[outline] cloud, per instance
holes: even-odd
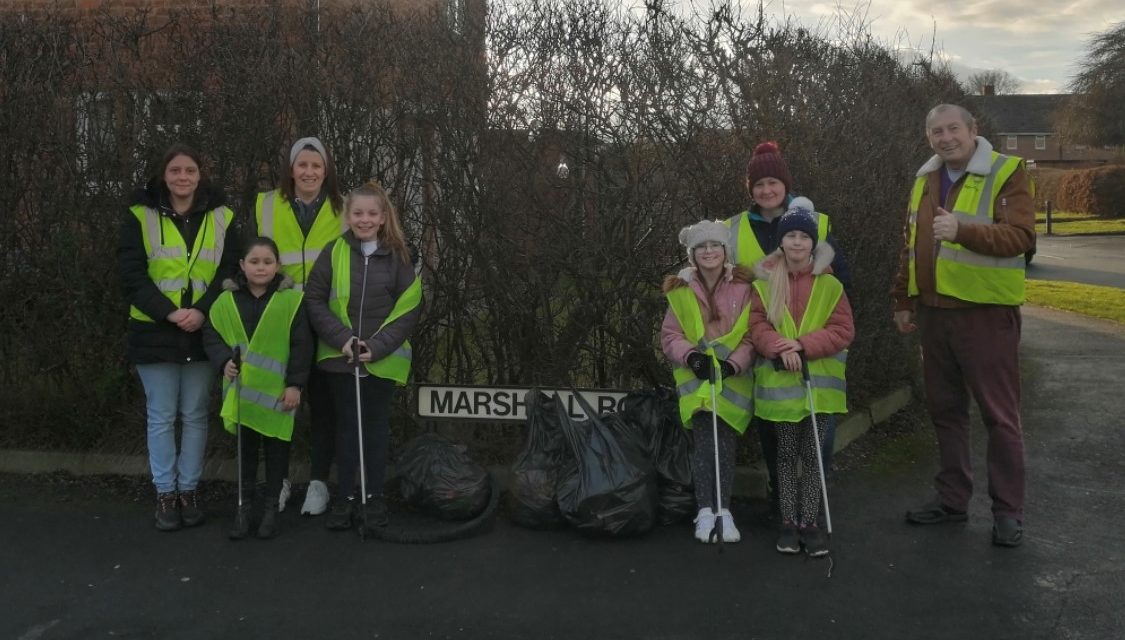
[[[1119,0],[1089,0],[1035,1],[1033,11],[1025,0],[980,0],[958,3],[936,3],[931,0],[871,0],[867,2],[839,0],[770,0],[764,4],[766,14],[776,20],[794,18],[809,27],[838,28],[844,23],[854,28],[857,19],[868,26],[872,35],[888,47],[927,53],[932,50],[962,77],[976,70],[1003,69],[1023,80],[1025,92],[1051,92],[1064,91],[1091,35],[1111,28],[1123,18]],[[744,9],[757,11],[757,0],[741,0]]]

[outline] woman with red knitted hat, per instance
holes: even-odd
[[[738,265],[753,268],[759,261],[779,248],[781,236],[778,232],[778,221],[793,202],[793,177],[777,142],[765,141],[756,146],[746,168],[745,187],[751,202],[746,209],[725,221],[731,228],[731,253]],[[777,452],[776,434],[769,424],[755,420],[769,476],[769,492],[774,513],[778,513]],[[831,232],[828,216],[817,212],[818,242],[831,246],[835,254],[831,264],[833,274],[843,285],[846,292],[850,289],[849,269],[844,254]],[[834,421],[829,421],[823,443],[825,467],[829,466],[834,440]]]

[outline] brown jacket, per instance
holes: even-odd
[[[994,224],[959,224],[955,241],[975,253],[998,257],[1012,257],[1022,255],[1034,245],[1035,231],[1034,203],[1030,191],[1026,170],[1020,166],[1000,188],[996,201]],[[941,175],[944,165],[936,154],[916,174],[927,178],[918,212],[915,252],[916,258],[916,275],[919,289],[918,302],[926,306],[946,308],[968,308],[976,304],[936,293],[934,269],[936,259],[933,226],[936,208],[943,205],[939,202]],[[909,226],[909,210],[904,225],[904,241],[897,274],[891,292],[895,311],[915,309],[915,300],[908,296]],[[977,148],[967,167],[967,173],[986,175],[990,168],[991,144],[983,138],[976,137]],[[964,175],[949,189],[944,208],[950,211],[964,182]]]

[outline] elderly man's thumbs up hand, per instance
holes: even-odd
[[[945,209],[938,207],[933,223],[933,229],[935,240],[954,242],[956,238],[958,227],[958,223],[957,218]]]

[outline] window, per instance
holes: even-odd
[[[79,171],[88,172],[108,166],[112,167],[118,153],[117,139],[114,134],[117,127],[115,102],[112,94],[105,92],[87,92],[79,95],[76,102],[77,159]]]
[[[1013,135],[1006,136],[1005,147],[1006,150],[1016,150],[1018,147],[1018,137]]]
[[[1046,150],[1046,136],[1035,136],[1034,147],[1037,150]]]

